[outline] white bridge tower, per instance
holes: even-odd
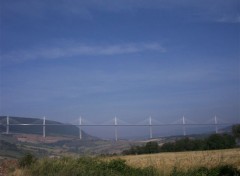
[[[152,119],[150,115],[149,120],[149,132],[150,138],[151,140],[153,136],[152,135]]]
[[[183,131],[183,135],[186,136],[186,128],[185,124],[186,124],[184,115],[182,119]]]
[[[46,136],[45,129],[46,122],[45,124],[45,115],[43,118],[43,138],[47,137]]]
[[[9,116],[7,116],[7,123],[6,130],[6,134],[9,134]]]
[[[79,138],[81,141],[82,137],[82,119],[80,115],[79,122]]]
[[[114,119],[115,131],[115,141],[118,141],[118,137],[117,128],[117,119],[116,115]]]

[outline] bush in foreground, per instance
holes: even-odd
[[[151,167],[140,169],[142,168],[134,168],[127,165],[124,160],[120,159],[114,159],[108,162],[97,158],[87,158],[85,157],[76,159],[68,157],[64,157],[59,159],[51,159],[47,158],[39,160],[25,169],[27,175],[50,176],[88,176],[92,175],[97,176],[124,176],[122,175],[131,176],[150,176],[157,175],[156,171]]]
[[[175,167],[173,170],[171,174],[171,176],[240,176],[240,172],[237,169],[237,168],[227,165],[223,165],[225,166],[218,166],[214,168],[209,169],[205,167],[195,168],[187,170],[189,171],[185,171],[177,170]]]
[[[37,160],[37,158],[33,155],[29,153],[27,154],[19,160],[19,166],[22,168],[28,167],[35,163]]]

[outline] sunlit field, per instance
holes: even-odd
[[[229,149],[225,150],[221,150],[203,151],[183,152],[163,153],[155,154],[135,155],[125,156],[119,157],[125,160],[127,164],[134,167],[138,167],[142,168],[145,167],[152,166],[161,172],[166,174],[171,172],[174,167],[185,170],[192,168],[199,167],[205,167],[210,168],[215,167],[221,165],[232,165],[240,169],[240,149]]]
[[[239,176],[240,172],[240,149],[231,149],[227,150],[202,151],[194,152],[178,152],[140,155],[132,156],[98,157],[69,157],[36,159],[35,157],[30,155],[20,160],[12,166],[8,165],[8,175],[19,176],[33,176],[31,175],[45,176],[49,175],[54,176],[59,176],[78,175],[87,176],[92,175],[96,176],[100,175],[117,176],[127,175],[136,176],[187,176],[191,175],[218,176],[226,173],[230,176]]]

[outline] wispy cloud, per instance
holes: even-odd
[[[49,18],[49,14],[53,12],[61,16],[72,15],[82,18],[86,19],[90,19],[94,18],[94,12],[98,11],[117,12],[135,12],[141,9],[166,9],[171,11],[171,14],[174,9],[180,9],[184,10],[188,9],[192,9],[192,17],[193,19],[197,12],[199,16],[198,18],[207,20],[211,19],[214,15],[229,14],[237,14],[239,10],[238,11],[239,4],[238,0],[203,0],[199,1],[187,0],[129,0],[83,0],[70,0],[66,1],[64,0],[60,0],[56,3],[55,1],[39,0],[34,1],[28,0],[23,0],[19,1],[15,0],[10,1],[3,1],[2,4],[3,8],[2,9],[5,16],[10,16],[14,18],[19,15],[26,15],[29,17]],[[179,14],[184,14],[183,11]]]
[[[97,45],[93,45],[77,44],[65,46],[56,46],[40,48],[37,48],[25,50],[19,50],[8,53],[2,55],[1,58],[2,61],[15,62],[23,62],[28,60],[45,59],[56,59],[74,57],[84,55],[98,56],[103,55],[115,55],[126,54],[137,53],[147,51],[164,52],[167,50],[158,43],[153,43],[155,42],[151,43],[130,43],[126,44],[104,45]]]
[[[226,16],[223,16],[217,19],[216,21],[222,23],[240,23],[240,15],[233,16],[229,16],[225,15]]]

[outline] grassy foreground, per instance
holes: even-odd
[[[143,155],[131,156],[105,157],[107,158],[97,157],[82,157],[80,158],[64,157],[57,159],[44,158],[44,159],[35,160],[35,158],[26,158],[20,162],[20,167],[13,170],[10,175],[17,176],[32,176],[30,175],[39,176],[66,176],[70,175],[75,176],[87,176],[91,175],[96,176],[147,176],[187,176],[191,175],[212,176],[218,176],[222,175],[227,176],[240,176],[240,149],[232,149],[228,150],[203,151],[197,152],[187,152],[167,153]]]
[[[99,158],[85,157],[77,158],[67,157],[63,157],[58,159],[51,159],[47,158],[39,160],[31,164],[16,170],[11,175],[18,176],[129,176],[142,176],[157,175],[156,171],[152,167],[142,168],[135,168],[127,165],[124,160],[120,159],[114,159],[110,161],[104,161]]]

